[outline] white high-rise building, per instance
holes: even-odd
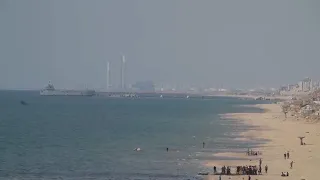
[[[303,81],[300,81],[298,84],[299,89],[298,90],[302,92],[304,89],[304,85]]]

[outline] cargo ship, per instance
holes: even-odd
[[[55,88],[50,82],[44,89],[40,91],[40,95],[43,96],[93,96],[97,93],[93,90],[86,90],[82,91],[78,90],[59,90],[55,89]]]

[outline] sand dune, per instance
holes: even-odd
[[[224,117],[235,119],[257,127],[241,134],[244,138],[253,139],[266,139],[270,141],[255,150],[262,151],[263,155],[256,157],[252,156],[248,156],[243,160],[208,161],[205,166],[212,167],[215,165],[219,167],[224,165],[228,166],[245,165],[259,165],[258,160],[261,156],[263,168],[267,164],[269,168],[269,172],[260,176],[252,176],[251,180],[274,180],[278,179],[289,180],[299,180],[303,179],[308,180],[320,180],[320,175],[316,173],[320,166],[320,124],[311,123],[301,120],[298,121],[291,117],[285,118],[279,105],[275,104],[269,104],[265,105],[257,105],[257,107],[267,110],[263,113],[245,113],[229,114]],[[228,179],[237,180],[248,179],[248,176],[223,176],[221,180]],[[243,154],[229,153],[227,152],[216,156],[228,156],[232,157],[243,158]],[[301,146],[299,136],[304,136],[306,145]],[[290,152],[290,159],[284,159],[284,153],[288,151]],[[281,172],[289,172],[289,177],[280,177]],[[209,175],[207,179],[212,180],[218,179],[218,176]],[[290,169],[290,161],[294,162],[292,169]]]

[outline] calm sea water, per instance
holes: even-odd
[[[8,92],[2,91],[0,95],[0,179],[192,179],[200,171],[206,169],[201,165],[204,160],[213,159],[212,154],[226,149],[243,148],[254,145],[254,142],[233,142],[235,132],[251,128],[232,121],[226,121],[219,118],[219,114],[234,112],[255,112],[261,110],[238,106],[242,104],[253,104],[257,101],[243,101],[232,98],[215,98],[210,100],[198,99],[108,99],[100,97],[40,97],[36,92]],[[132,150],[139,147],[143,150],[138,153]],[[28,105],[21,105],[20,100],[26,101]],[[202,148],[202,142],[206,143],[205,148]],[[168,146],[170,152],[165,152]]]

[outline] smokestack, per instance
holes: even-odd
[[[110,63],[108,60],[107,65],[107,92],[109,90],[110,86]]]
[[[123,54],[122,58],[121,71],[121,89],[124,90],[125,88],[125,66],[126,60],[125,62],[125,57]]]

